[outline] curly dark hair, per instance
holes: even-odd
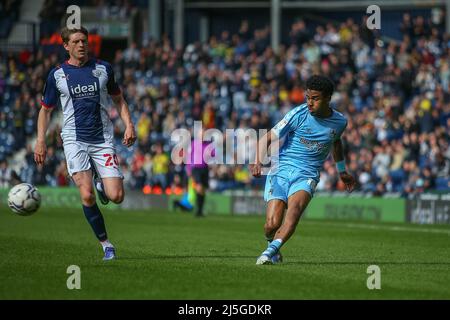
[[[313,75],[307,80],[306,85],[306,89],[314,90],[322,92],[323,96],[330,96],[330,98],[334,91],[334,84],[332,80],[327,77],[319,75]]]

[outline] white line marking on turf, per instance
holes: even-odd
[[[431,233],[445,234],[450,235],[450,230],[435,229],[431,229],[427,228],[427,229],[395,226],[391,226],[373,225],[367,224],[345,223],[322,222],[308,221],[304,221],[305,223],[312,224],[330,225],[336,227],[358,228],[365,229],[381,230],[396,231],[412,232]]]

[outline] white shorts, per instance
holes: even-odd
[[[123,176],[120,169],[119,163],[114,146],[110,143],[94,144],[90,144],[78,141],[72,141],[68,142],[64,142],[63,145],[65,155],[69,174],[71,176],[75,173],[82,171],[86,171],[91,169],[91,165],[90,158],[95,165],[97,171],[101,178],[114,177],[119,177],[123,179]]]

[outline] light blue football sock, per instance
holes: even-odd
[[[280,239],[276,239],[270,243],[268,247],[262,254],[263,255],[265,255],[271,258],[277,253],[282,245],[282,240]]]

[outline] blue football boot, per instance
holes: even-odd
[[[103,260],[112,260],[116,258],[115,249],[114,247],[106,247],[104,251],[104,255]]]

